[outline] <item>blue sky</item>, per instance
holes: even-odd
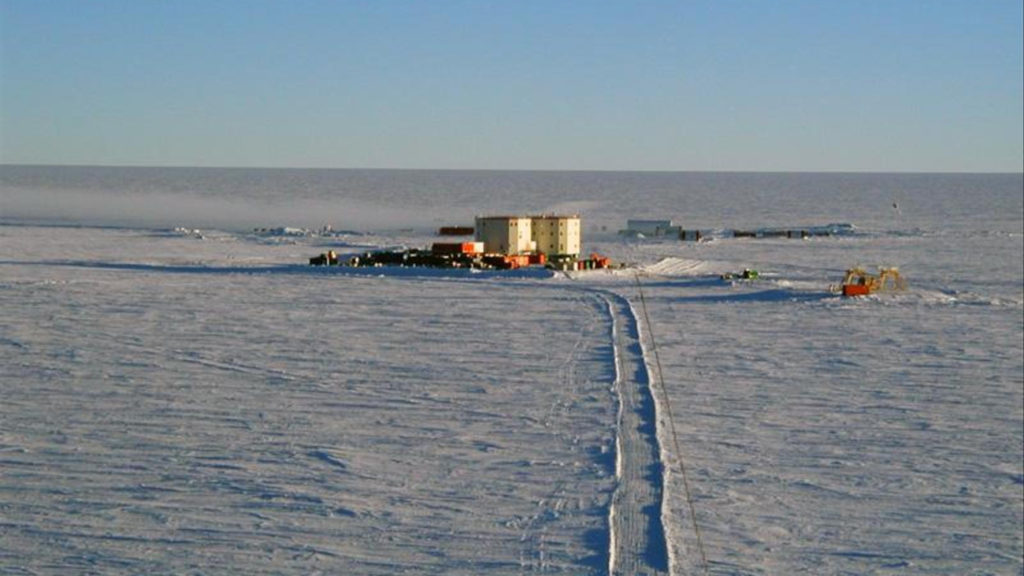
[[[127,0],[0,0],[0,163],[139,165],[505,169],[828,171],[1024,171],[1024,77],[1021,0],[710,1],[634,2],[529,1],[487,2]]]

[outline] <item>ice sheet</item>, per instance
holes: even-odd
[[[678,470],[683,456],[712,574],[878,574],[1021,573],[1024,548],[1024,299],[1020,199],[1000,193],[963,199],[975,179],[874,177],[875,191],[825,204],[801,204],[779,191],[786,178],[766,177],[766,195],[717,197],[709,186],[682,197],[675,184],[698,185],[702,178],[502,175],[536,204],[595,211],[613,205],[612,192],[641,183],[662,210],[684,200],[709,227],[853,222],[857,233],[800,240],[715,237],[702,243],[620,237],[610,215],[593,217],[584,244],[636,268],[563,274],[478,274],[429,271],[315,269],[303,265],[315,253],[430,244],[433,225],[306,235],[209,228],[187,218],[155,228],[137,220],[112,227],[32,225],[4,211],[0,240],[0,571],[12,573],[520,573],[534,571],[605,574],[626,564],[624,550],[639,545],[638,567],[681,574],[700,572],[699,556]],[[848,266],[898,265],[911,286],[905,293],[846,300],[827,291]],[[616,523],[617,498],[664,499],[651,523]],[[627,482],[625,469],[646,451],[661,472]],[[472,175],[488,192],[460,211],[486,212],[503,187]],[[899,197],[900,214],[875,215],[857,202]],[[828,178],[790,178],[801,198]],[[413,176],[402,174],[391,198],[412,198]],[[437,213],[470,197],[464,186],[437,203]],[[745,268],[758,269],[758,281],[720,279]],[[263,222],[267,229],[312,227],[309,222]],[[665,397],[651,355],[656,345],[664,370]],[[770,197],[782,204],[757,218],[743,207],[771,206]],[[542,202],[541,191],[571,181],[574,185]],[[627,435],[653,418],[656,436]],[[637,313],[640,279],[651,322]],[[674,414],[678,438],[667,437],[667,403]],[[857,178],[836,176],[836,189],[856,188]],[[716,185],[751,185],[746,179],[728,175]],[[582,199],[595,182],[604,186],[592,199]],[[641,340],[624,340],[633,321]]]

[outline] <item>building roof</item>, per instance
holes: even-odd
[[[545,214],[540,214],[536,215],[491,215],[485,216],[479,215],[475,217],[481,219],[574,219],[572,218],[578,219],[581,217],[577,214],[567,215]]]

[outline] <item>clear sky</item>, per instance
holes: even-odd
[[[88,0],[0,0],[0,163],[220,166],[647,170],[858,171],[1024,171],[1024,79],[1021,0],[677,0],[664,2],[547,0],[470,1]]]

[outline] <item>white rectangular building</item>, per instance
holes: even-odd
[[[536,251],[550,257],[556,255],[571,255],[578,256],[581,252],[581,223],[578,215],[567,216],[546,215],[532,217],[532,228],[533,238],[536,243]]]
[[[532,221],[530,217],[510,216],[477,216],[475,222],[475,240],[484,243],[484,253],[490,253],[514,255],[533,252],[536,246],[532,237]]]

